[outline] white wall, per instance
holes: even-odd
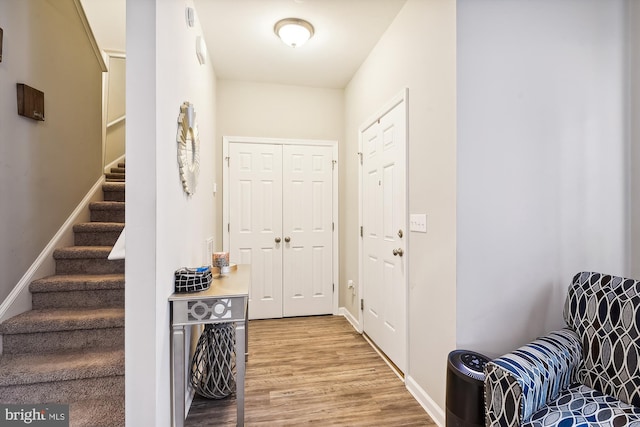
[[[47,244],[102,174],[101,161],[101,70],[72,0],[48,1],[24,0],[20,1],[0,1],[0,26],[3,30],[3,59],[0,65],[0,241],[0,303],[4,300]],[[45,122],[28,119],[17,114],[16,83],[24,83],[44,92]]]
[[[573,275],[582,270],[628,275],[627,167],[624,0],[545,0],[533,2],[525,0],[458,0],[458,133],[457,346],[496,356],[513,349],[550,330],[563,327],[562,310],[567,287]]]
[[[170,313],[167,298],[173,291],[173,273],[178,267],[203,265],[204,240],[213,235],[213,183],[215,172],[213,141],[215,137],[215,75],[210,65],[199,66],[195,52],[196,35],[202,35],[198,20],[194,28],[188,28],[185,21],[185,6],[193,6],[192,1],[174,0],[127,1],[127,190],[126,194],[127,254],[125,306],[126,390],[126,425],[170,425]],[[178,170],[176,149],[177,119],[183,100],[194,104],[199,126],[201,147],[200,179],[195,196],[189,197],[183,192]]]
[[[628,73],[630,81],[630,112],[629,110],[631,147],[630,164],[630,194],[631,242],[630,273],[633,278],[640,279],[640,2],[633,0],[628,0],[628,15],[629,66]]]
[[[216,165],[220,166],[222,162],[222,136],[243,136],[294,139],[314,139],[342,141],[344,128],[344,90],[229,80],[219,80],[217,87],[217,130],[215,158]],[[222,250],[222,194],[222,168],[218,167],[217,180],[219,191],[216,201],[216,225],[216,247]]]
[[[405,87],[409,87],[409,165],[408,180],[410,213],[428,213],[429,233],[410,233],[407,253],[409,269],[409,359],[408,382],[417,384],[437,413],[441,412],[445,405],[446,360],[448,352],[455,347],[455,218],[456,166],[455,123],[455,1],[429,0],[409,0],[348,85],[345,92],[346,124],[345,144],[341,149],[341,173],[344,178],[340,197],[341,219],[341,303],[354,317],[358,317],[358,297],[346,292],[346,281],[353,278],[358,285],[358,245],[359,233],[358,212],[358,127]]]

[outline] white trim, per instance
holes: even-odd
[[[443,410],[411,376],[407,375],[403,378],[398,374],[397,370],[370,340],[362,331],[361,326],[355,318],[345,307],[340,307],[339,314],[345,317],[358,333],[362,334],[363,337],[394,372],[404,382],[407,389],[414,398],[422,407],[436,424],[441,427],[445,427],[445,414]]]
[[[335,315],[339,313],[339,296],[340,292],[339,275],[339,186],[338,179],[339,175],[338,140],[290,139],[257,137],[223,136],[223,155],[222,159],[223,181],[223,219],[222,223],[223,251],[229,251],[229,243],[230,235],[228,226],[229,222],[229,163],[227,160],[229,156],[229,144],[234,143],[269,144],[286,145],[327,146],[331,147],[333,159],[336,161],[332,176],[333,182],[333,205],[332,220],[335,226],[333,234],[333,284],[337,286],[333,293],[332,312]]]
[[[126,115],[123,114],[123,115],[106,124],[106,128],[109,128],[125,120],[126,120]]]
[[[72,244],[73,240],[73,225],[80,222],[83,214],[88,216],[88,206],[91,201],[94,201],[104,182],[104,175],[98,180],[38,256],[6,298],[0,305],[0,322],[31,309],[31,296],[29,290],[29,285],[32,281],[55,273],[55,263],[53,260],[53,253],[56,248],[62,246]]]
[[[346,318],[353,327],[358,333],[362,334],[362,329],[359,321],[344,307],[340,307],[338,311],[338,314]]]
[[[337,314],[339,310],[339,297],[340,293],[339,272],[339,205],[339,161],[338,142],[336,141],[332,145],[333,162],[332,171],[332,178],[333,184],[332,199],[333,211],[332,215],[333,229],[333,237],[332,241],[333,247],[333,292],[333,315]]]
[[[126,59],[126,52],[118,50],[109,49],[105,49],[102,51],[104,55],[111,57]]]
[[[364,156],[362,136],[364,131],[374,124],[382,117],[402,102],[404,102],[405,114],[405,194],[405,223],[409,225],[409,137],[409,90],[406,86],[395,96],[373,115],[360,126],[358,132],[359,155],[362,160]],[[406,368],[404,373],[408,378],[410,371],[410,350],[409,342],[410,336],[409,332],[410,324],[409,320],[410,268],[410,257],[406,256],[405,290],[405,305],[406,309],[405,318],[405,364]],[[364,333],[364,317],[361,309],[360,300],[365,297],[364,292],[362,262],[363,264],[363,236],[360,236],[358,242],[358,294],[357,305],[359,325]],[[359,161],[359,183],[358,194],[359,226],[363,226],[363,210],[362,206],[363,198],[362,192],[363,182],[363,162]],[[406,249],[410,248],[410,234],[409,229],[405,230],[406,242]]]
[[[445,414],[443,410],[419,385],[411,376],[405,376],[405,382],[406,388],[429,415],[436,424],[441,427],[445,427]]]
[[[74,0],[74,4],[78,13],[86,34],[93,50],[97,60],[100,68],[102,72],[107,72],[107,67],[96,40],[87,18],[84,9],[81,4],[80,0]]]
[[[289,145],[303,145],[326,146],[337,146],[338,141],[334,140],[299,139],[272,138],[260,137],[225,136],[223,136],[223,144],[236,143],[270,144]]]

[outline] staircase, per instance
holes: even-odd
[[[74,225],[75,246],[55,249],[54,256],[57,274],[33,281],[29,287],[32,297],[33,309],[0,323],[2,338],[2,354],[0,358],[0,402],[21,404],[38,403],[59,403],[70,404],[70,426],[124,426],[124,260],[109,261],[107,257],[124,226],[125,200],[125,166],[122,162],[107,175],[103,187],[104,201],[90,203],[90,222]]]

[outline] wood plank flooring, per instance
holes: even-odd
[[[249,358],[247,364],[245,402],[245,426],[299,426],[310,424],[321,426],[435,426],[432,420],[406,389],[403,383],[364,339],[342,316],[309,317],[251,321],[249,325]],[[227,426],[236,424],[235,397],[218,400],[208,400],[196,396],[184,426]]]

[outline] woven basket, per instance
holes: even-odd
[[[190,384],[198,394],[206,398],[215,399],[221,399],[227,397],[235,391],[236,386],[234,374],[236,364],[235,345],[235,327],[233,323],[221,323],[219,324],[207,324],[199,339],[191,364]]]
[[[189,293],[202,291],[209,288],[212,280],[212,275],[210,267],[201,267],[199,268],[182,268],[176,271],[175,272],[175,293]]]

